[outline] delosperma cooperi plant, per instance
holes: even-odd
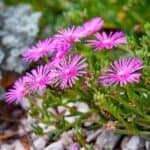
[[[73,101],[88,103],[87,104],[91,110],[87,113],[91,116],[96,113],[100,118],[99,124],[103,125],[107,123],[107,121],[117,121],[115,129],[124,133],[126,132],[126,127],[132,134],[131,128],[125,123],[130,117],[133,121],[132,115],[136,112],[136,116],[146,117],[142,120],[135,120],[134,124],[139,131],[143,129],[142,123],[146,122],[144,119],[149,118],[147,113],[144,115],[143,109],[149,108],[140,105],[140,91],[142,86],[141,82],[143,83],[142,75],[145,65],[142,57],[135,54],[135,50],[129,48],[126,35],[121,31],[107,32],[103,31],[104,22],[102,18],[96,17],[81,25],[59,30],[56,34],[49,38],[40,41],[32,47],[27,49],[22,55],[23,60],[28,63],[34,63],[39,64],[36,68],[32,68],[30,72],[28,72],[15,82],[11,89],[7,91],[5,98],[7,103],[18,103],[26,97],[32,102],[36,103],[36,97],[42,97],[42,103],[46,104],[43,109],[49,114],[49,108],[57,109],[55,115],[49,117],[56,117],[56,116],[64,113],[58,113],[57,107],[62,106],[69,110],[73,116],[75,112],[72,107],[67,104]],[[87,119],[88,121],[88,116],[78,113],[78,116],[82,116],[78,121],[78,123],[83,123],[81,118],[85,121]],[[104,112],[110,113],[110,117],[107,117]],[[66,123],[66,120],[62,119],[60,120]],[[124,54],[120,53],[123,49]],[[145,105],[145,100],[148,96],[143,100]],[[138,87],[137,89],[133,89],[134,87]],[[33,108],[37,106],[31,105]],[[56,126],[60,126],[56,122]],[[54,123],[50,121],[49,124]],[[98,123],[95,120],[94,123]],[[66,128],[71,126],[67,126]]]

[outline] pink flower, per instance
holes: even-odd
[[[23,60],[27,62],[33,62],[31,61],[35,62],[39,60],[41,58],[45,56],[54,52],[54,49],[52,44],[53,40],[54,39],[45,39],[47,40],[40,41],[34,46],[33,47],[26,50],[23,55]]]
[[[135,82],[138,83],[141,76],[141,73],[138,73],[137,71],[143,68],[144,68],[144,66],[141,61],[137,58],[125,58],[121,59],[117,60],[119,61],[115,61],[111,64],[111,68],[106,67],[104,68],[105,72],[104,72],[100,75],[99,80],[102,84],[106,86],[117,85],[123,86],[127,84],[127,83],[131,83]]]
[[[70,150],[80,150],[80,146],[77,144],[72,145],[69,149]]]
[[[119,32],[113,33],[112,32],[108,35],[104,32],[101,34],[97,33],[96,35],[95,33],[96,39],[97,40],[90,40],[86,41],[88,42],[88,46],[89,45],[95,49],[96,50],[100,50],[105,48],[106,49],[110,49],[119,45],[120,44],[124,44],[126,43],[126,39],[123,32]]]
[[[65,56],[66,58],[66,54],[67,55],[69,51],[65,50],[60,50],[60,52],[59,50],[51,60],[52,61],[56,64],[58,64]]]
[[[59,64],[56,65],[54,70],[51,72],[55,72],[56,76],[56,81],[55,85],[57,86],[58,85],[62,88],[60,89],[64,89],[68,87],[72,87],[75,83],[75,81],[79,79],[79,77],[84,75],[86,72],[84,70],[87,66],[87,62],[86,64],[85,59],[81,59],[81,56],[77,55],[76,55],[72,57],[70,55],[67,60],[67,58],[62,59]]]
[[[93,34],[101,29],[104,22],[100,17],[96,17],[92,19],[91,20],[86,22],[81,26],[80,27],[80,32],[79,36],[81,37],[85,37]]]
[[[72,44],[66,40],[61,38],[56,37],[56,35],[55,35],[52,42],[52,46],[51,46],[54,50],[54,52],[63,51],[70,51],[72,48]]]
[[[51,61],[50,59],[50,64],[53,60],[53,64],[55,61],[55,63],[59,63],[59,61],[63,58],[70,52],[72,48],[72,44],[65,40],[60,38],[57,38],[55,37],[52,43],[53,47],[53,48],[55,51],[52,56]]]
[[[23,79],[25,78],[21,78],[16,81],[11,89],[9,89],[5,96],[6,100],[6,102],[11,103],[16,102],[17,103],[22,100],[23,100],[23,99],[28,92],[28,91],[25,86],[26,84],[25,80]]]
[[[63,29],[57,32],[60,32],[54,36],[57,38],[61,38],[69,42],[79,42],[80,41],[79,36],[80,32],[80,28],[74,26],[71,28]]]
[[[50,67],[48,65],[42,66],[43,65],[39,66],[35,69],[31,70],[31,73],[26,73],[25,79],[27,83],[28,87],[32,92],[41,91],[45,90],[46,86],[49,84],[51,84],[54,77],[50,70]]]

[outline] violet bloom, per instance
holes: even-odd
[[[80,35],[80,28],[74,26],[71,28],[63,29],[57,32],[60,32],[54,36],[57,38],[61,38],[71,43],[74,42],[79,42],[80,41],[79,37],[80,39],[79,33]]]
[[[70,51],[72,48],[72,44],[66,40],[65,39],[56,37],[56,36],[55,34],[52,42],[52,46],[51,46],[54,51],[54,52],[61,51]]]
[[[127,84],[127,83],[131,83],[135,82],[138,83],[141,76],[141,73],[136,72],[144,67],[144,66],[140,60],[141,59],[135,58],[123,58],[116,61],[115,61],[111,64],[111,68],[106,67],[105,69],[104,67],[105,72],[104,72],[100,75],[99,80],[102,84],[106,86],[117,85],[123,86]]]
[[[110,49],[119,45],[120,44],[125,44],[126,42],[126,38],[123,32],[117,32],[113,33],[111,32],[108,36],[104,31],[102,34],[98,34],[100,33],[95,34],[96,38],[95,40],[90,40],[86,41],[88,42],[88,46],[89,45],[96,50],[109,49]]]
[[[66,89],[64,88],[72,87],[75,83],[75,81],[79,79],[79,77],[84,75],[86,72],[84,70],[87,66],[87,62],[86,64],[85,59],[82,59],[81,56],[77,55],[76,55],[72,57],[70,55],[68,59],[66,58],[62,59],[59,64],[57,64],[53,72],[55,72],[57,74],[55,86],[59,85],[61,89]]]
[[[23,55],[23,60],[27,62],[33,62],[31,61],[35,62],[39,60],[41,58],[49,54],[54,52],[54,47],[53,49],[52,43],[53,39],[45,39],[47,40],[40,41],[34,46],[26,50]]]
[[[31,73],[26,73],[26,74],[25,78],[29,89],[33,92],[40,91],[44,91],[47,85],[50,84],[51,84],[52,81],[54,76],[52,75],[55,75],[51,73],[50,68],[48,65],[42,66],[43,65],[39,66],[35,69],[31,70]]]
[[[56,38],[55,43],[55,47],[54,45],[55,49],[55,52],[52,57],[50,63],[53,61],[53,63],[58,64],[61,60],[62,59],[70,52],[72,48],[72,44],[67,41],[62,39]]]
[[[66,50],[62,50],[64,51],[58,51],[55,55],[51,60],[56,64],[60,64],[59,63],[68,53],[68,51]]]
[[[86,22],[81,26],[80,27],[80,32],[79,36],[81,37],[85,37],[93,34],[101,29],[104,22],[100,17],[96,17],[92,19],[91,20]]]
[[[70,150],[80,150],[80,146],[77,144],[72,145],[69,149]]]
[[[25,78],[21,78],[16,81],[11,89],[9,89],[5,96],[6,100],[6,102],[11,103],[16,102],[17,103],[22,100],[23,100],[23,99],[28,92],[28,91],[25,86],[26,84],[25,80],[23,79]]]

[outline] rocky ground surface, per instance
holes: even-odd
[[[3,101],[3,103],[0,103],[0,150],[85,150],[85,148],[80,145],[78,140],[76,138],[75,132],[71,129],[63,133],[58,140],[54,141],[52,136],[47,135],[43,136],[39,136],[35,135],[32,131],[32,125],[38,124],[44,131],[44,132],[49,131],[51,131],[55,128],[52,126],[47,126],[41,123],[39,123],[35,120],[30,117],[28,117],[25,108],[26,107],[6,105]],[[94,130],[90,130],[90,131],[85,128],[83,133],[85,135],[83,135],[85,140],[87,149],[90,150],[90,146],[92,143],[94,150],[146,150],[150,150],[150,137],[144,136],[126,136],[114,134],[113,132],[104,128],[102,128]]]

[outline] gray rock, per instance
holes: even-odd
[[[96,131],[93,131],[93,133],[89,134],[86,139],[87,142],[90,142],[94,140],[101,134],[102,130],[103,129],[100,129]]]
[[[30,132],[32,129],[33,124],[36,124],[37,122],[37,121],[29,116],[26,118],[21,119],[21,123],[24,128],[24,129],[26,132]]]
[[[74,106],[76,107],[79,112],[86,113],[89,111],[89,107],[86,103],[82,102],[76,102]]]
[[[146,150],[150,150],[150,141],[146,141],[145,144],[145,146]]]
[[[20,102],[21,107],[25,110],[28,110],[30,106],[29,100],[26,98],[25,98],[21,101]]]
[[[12,146],[9,144],[1,144],[0,142],[0,149],[3,150],[12,150]]]
[[[6,6],[1,0],[0,3],[0,72],[15,71],[13,72],[21,73],[27,69],[29,65],[28,64],[23,62],[21,58],[21,54],[29,47],[33,44],[37,35],[39,31],[38,24],[41,16],[41,12],[33,12],[31,6],[28,4],[24,4],[16,6]]]
[[[132,136],[128,143],[127,142],[126,149],[124,150],[128,149],[126,150],[140,150],[144,148],[144,139],[139,136]]]
[[[4,55],[4,53],[0,48],[0,65],[2,61],[3,61],[5,53]]]
[[[1,15],[3,19],[3,25],[2,29],[0,29],[1,40],[1,44],[3,48],[0,49],[2,49],[4,54],[5,54],[5,60],[1,65],[4,70],[12,71],[12,70],[17,72],[20,73],[26,69],[27,67],[28,66],[24,64],[20,57],[20,56],[25,50],[28,47],[32,44],[33,44],[35,38],[39,30],[38,28],[38,24],[41,14],[40,12],[33,13],[30,5],[18,5],[20,6],[12,7],[6,7],[5,5],[5,10],[3,11],[0,10],[0,17]],[[5,4],[2,5],[1,7]]]
[[[62,142],[64,146],[66,146],[70,145],[74,143],[73,141],[73,137],[74,133],[71,129],[70,131],[63,133],[61,137],[61,142]]]
[[[64,150],[65,149],[63,143],[60,141],[53,143],[48,146],[45,148],[43,149],[46,150]]]
[[[104,130],[100,135],[100,137],[99,135],[96,141],[96,145],[105,149],[108,149],[113,150],[114,149],[118,141],[120,140],[121,136],[113,133],[112,131],[108,131]]]
[[[9,57],[8,57],[4,64],[1,66],[3,70],[12,71],[14,71],[18,73],[22,73],[25,69],[26,67],[26,70],[28,65],[21,60],[18,56],[11,56]],[[15,59],[15,63],[14,61]],[[18,65],[19,64],[21,65]]]
[[[43,150],[48,140],[48,137],[41,137],[37,139],[36,139],[33,144],[34,145],[36,149],[41,150]]]
[[[121,150],[125,150],[126,148],[126,146],[128,142],[130,139],[130,137],[126,136],[122,139],[121,143],[120,148],[121,146]]]
[[[47,125],[42,123],[38,123],[38,125],[41,129],[42,127],[43,132],[45,133],[53,131],[56,129],[54,125]]]
[[[22,145],[20,141],[18,141],[18,140],[13,143],[14,150],[25,150],[24,146]]]
[[[36,36],[38,32],[38,28],[37,26],[39,19],[41,15],[41,13],[37,12],[38,13],[33,13],[30,5],[26,4],[27,5],[20,5],[16,7],[9,7],[4,15],[6,19],[5,18],[4,25],[5,23],[4,29],[8,30],[9,32],[22,33],[27,34],[25,35],[34,37]],[[12,26],[13,24],[15,27],[15,28]],[[12,17],[9,16],[12,14]]]
[[[0,87],[0,100],[2,100],[5,94],[5,90],[1,85]]]
[[[71,107],[76,108],[76,110],[83,113],[87,113],[89,110],[89,108],[87,104],[83,102],[77,102],[73,103],[71,102],[67,104],[70,108]],[[63,111],[63,108],[61,107],[57,109],[61,110],[61,112],[65,111],[65,117],[64,117],[66,121],[70,123],[74,123],[79,117],[78,115],[72,116],[67,116],[71,114],[70,113],[69,110],[65,109]]]

